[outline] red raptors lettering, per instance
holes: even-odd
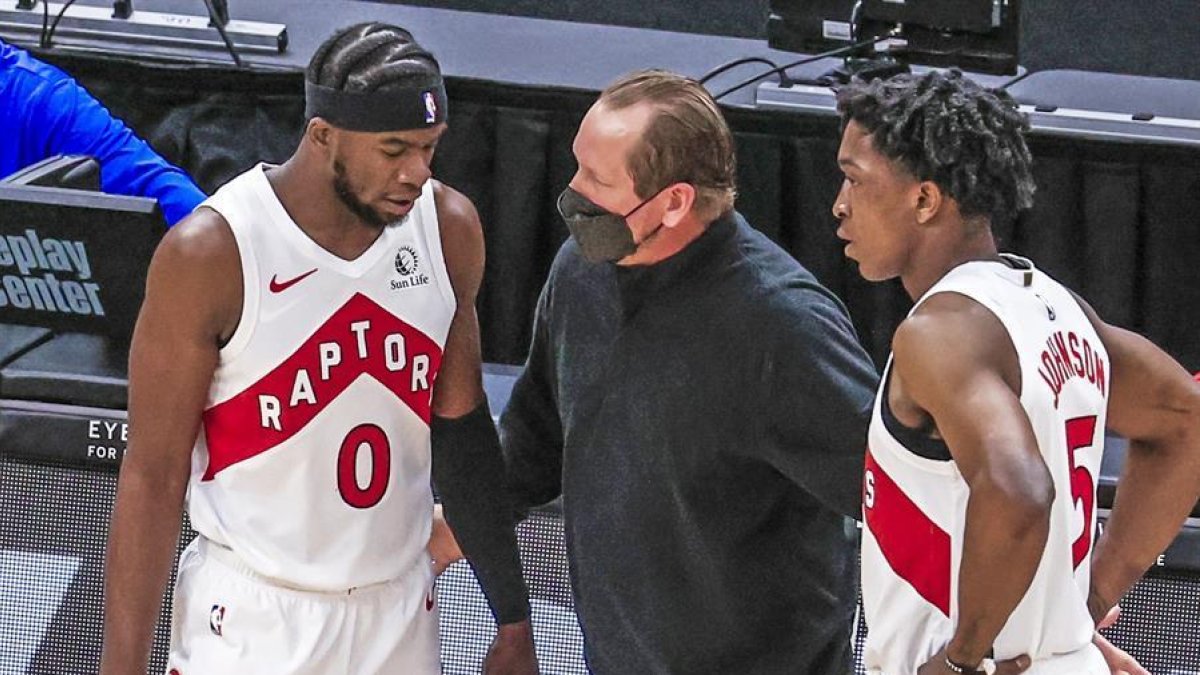
[[[350,323],[350,329],[355,335],[357,349],[347,356],[343,354],[341,344],[336,341],[323,342],[317,345],[319,367],[317,371],[318,382],[328,382],[337,368],[346,367],[355,368],[354,364],[345,367],[344,361],[364,361],[377,351],[382,355],[384,366],[389,372],[399,372],[409,367],[409,392],[415,392],[429,389],[429,377],[430,357],[427,353],[414,354],[409,364],[404,335],[398,332],[383,335],[381,340],[372,329],[372,323],[369,319]],[[313,377],[307,368],[298,368],[295,373],[290,395],[284,404],[276,394],[259,394],[261,425],[282,431],[281,417],[285,409],[293,409],[300,405],[315,405],[319,403],[313,383]]]
[[[264,377],[240,393],[205,411],[204,420],[210,463],[203,479],[209,480],[221,470],[280,444],[302,429],[359,377],[371,377],[380,382],[424,421],[429,423],[431,394],[441,358],[441,349],[433,339],[361,294],[357,294],[315,330],[308,339]]]

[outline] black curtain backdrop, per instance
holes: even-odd
[[[1035,207],[1008,231],[998,232],[1003,248],[1027,256],[1083,295],[1111,322],[1144,332],[1193,370],[1200,368],[1200,149],[1061,139],[1036,134],[1031,138],[1038,189]],[[475,201],[485,225],[488,254],[485,282],[479,302],[486,361],[521,364],[525,356],[536,298],[553,255],[568,233],[554,211],[554,199],[575,170],[569,147],[576,127],[595,93],[504,86],[476,81],[450,80],[451,128],[438,149],[434,174]],[[44,56],[71,72],[167,157],[189,170],[207,192],[258,161],[281,162],[292,152],[302,125],[302,81],[300,73],[244,73],[202,68],[170,68],[57,54]],[[738,140],[740,190],[738,208],[752,223],[781,244],[847,302],[863,342],[880,366],[886,357],[891,333],[910,305],[898,284],[867,285],[843,257],[829,208],[840,181],[835,161],[839,129],[833,117],[732,110],[726,112]]]

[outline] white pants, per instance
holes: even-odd
[[[174,595],[172,631],[167,669],[168,675],[228,675],[236,673],[258,673],[276,675],[433,675],[441,672],[432,570],[426,565],[396,580],[340,592],[318,592],[289,589],[254,574],[230,551],[200,536],[187,547],[180,559]]]

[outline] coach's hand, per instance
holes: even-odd
[[[441,504],[436,504],[434,510],[432,525],[428,548],[431,557],[435,575],[439,575],[447,568],[455,562],[461,560],[464,556],[452,531],[444,518]]]
[[[1030,668],[1031,661],[1028,656],[1023,655],[1010,660],[996,661],[994,670],[986,669],[963,671],[972,675],[1016,675]],[[948,667],[946,659],[946,649],[944,648],[918,669],[918,675],[956,675],[956,671]]]
[[[1112,675],[1152,675],[1149,671],[1144,668],[1130,655],[1114,645],[1097,631],[1094,636],[1093,642],[1102,654],[1110,670]],[[1098,622],[1097,628],[1101,629],[1109,627],[1115,624],[1120,615],[1120,606],[1114,606],[1105,617]]]
[[[483,668],[483,675],[538,675],[538,667],[534,645],[531,624],[528,619],[520,622],[501,625],[484,661]]]
[[[1096,633],[1094,637],[1093,642],[1100,651],[1113,675],[1152,675],[1149,671],[1144,668],[1130,655],[1111,643],[1101,633]]]

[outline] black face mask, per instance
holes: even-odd
[[[559,212],[571,234],[576,240],[584,257],[591,262],[616,262],[636,252],[638,246],[656,234],[663,225],[657,227],[639,242],[635,241],[626,219],[635,213],[659,194],[661,190],[648,198],[624,215],[610,212],[591,201],[569,186],[560,195],[557,205]]]

